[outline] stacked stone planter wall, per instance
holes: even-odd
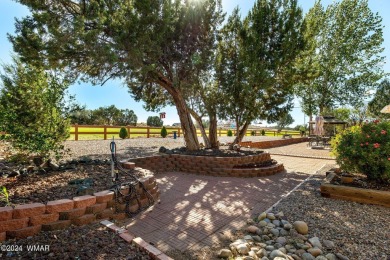
[[[20,239],[35,235],[41,231],[49,231],[67,228],[72,224],[79,226],[88,224],[98,219],[124,219],[126,216],[124,212],[125,204],[116,204],[114,192],[106,190],[89,195],[75,197],[72,199],[65,199],[50,201],[46,204],[38,203],[19,205],[14,208],[10,207],[0,207],[0,242],[12,238]],[[148,176],[140,180],[151,194],[156,202],[159,198],[160,194],[154,176]],[[141,201],[142,207],[148,203],[147,198],[142,189],[138,186],[138,191],[141,196]],[[138,210],[138,204],[135,198],[131,203],[130,211],[134,212]],[[121,190],[124,195],[129,194],[129,187]]]
[[[201,156],[181,155],[177,154],[145,157],[130,159],[129,161],[134,163],[139,167],[145,168],[149,170],[162,172],[171,171],[177,171],[196,174],[214,176],[219,176],[224,177],[228,176],[235,177],[258,177],[271,175],[285,170],[283,164],[272,165],[267,167],[253,168],[238,168],[240,166],[252,163],[260,163],[270,161],[271,158],[269,153],[261,153],[261,154],[239,157],[223,157]]]

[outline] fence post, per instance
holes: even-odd
[[[219,137],[221,137],[221,127],[219,130]]]
[[[130,128],[131,130],[130,125],[127,125],[128,138],[132,137],[130,135]]]
[[[180,134],[181,128],[178,128],[178,137],[180,137]]]
[[[147,138],[150,138],[150,128],[148,125],[147,130]]]
[[[107,128],[105,124],[104,127],[104,140],[107,140]]]
[[[78,124],[77,123],[74,125],[75,129],[75,141],[78,141]]]

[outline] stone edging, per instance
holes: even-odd
[[[128,163],[135,163],[139,167],[145,168],[152,171],[162,172],[175,171],[204,175],[222,177],[259,177],[271,175],[284,171],[284,167],[283,164],[278,164],[265,167],[255,168],[237,168],[237,166],[253,163],[260,163],[270,161],[271,157],[269,153],[265,152],[260,154],[238,157],[223,157],[201,156],[183,155],[179,154],[163,155],[136,158],[130,159]],[[126,161],[121,163],[126,164]]]
[[[158,249],[144,241],[141,237],[136,237],[125,229],[119,227],[112,223],[112,222],[105,220],[106,221],[101,221],[100,223],[105,226],[109,229],[117,234],[128,243],[131,243],[136,246],[141,250],[147,252],[150,257],[155,260],[173,260]]]
[[[98,219],[126,219],[126,214],[124,211],[126,204],[116,204],[113,191],[105,190],[89,195],[79,196],[72,199],[65,199],[50,201],[45,204],[41,203],[37,203],[18,205],[14,208],[9,206],[5,207],[0,207],[0,242],[13,238],[17,239],[26,238],[35,235],[41,231],[48,231],[64,229],[70,226],[71,224],[79,226],[88,224]],[[160,198],[160,193],[154,176],[146,176],[140,180],[151,194],[156,202]],[[148,199],[139,186],[137,190],[141,196],[141,206],[147,205]],[[138,204],[135,199],[130,204],[130,211],[138,211]],[[129,193],[129,187],[121,189],[121,193],[125,195]],[[115,213],[115,208],[120,211]]]

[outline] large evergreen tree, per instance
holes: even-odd
[[[265,119],[270,122],[274,122],[291,109],[293,96],[292,86],[293,88],[294,63],[297,55],[303,47],[301,32],[302,24],[302,11],[297,5],[297,0],[258,0],[242,23],[237,9],[230,18],[227,24],[222,30],[222,34],[218,50],[217,69],[217,77],[224,103],[220,107],[220,115],[224,118],[236,120],[238,133],[234,143],[240,142],[244,136],[248,127],[253,120],[260,119]]]
[[[194,150],[199,148],[196,132],[183,94],[188,86],[192,85],[200,71],[209,69],[217,28],[222,21],[222,16],[220,0],[183,1],[179,0],[109,0],[105,1],[93,0],[63,1],[17,0],[21,3],[29,7],[33,15],[16,22],[16,36],[9,36],[16,50],[25,61],[42,63],[47,66],[67,69],[74,79],[78,78],[95,83],[104,83],[107,79],[118,78],[123,79],[136,99],[146,101],[147,108],[154,109],[163,104],[171,103],[176,106],[184,133],[187,149]]]

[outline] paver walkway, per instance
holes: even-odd
[[[267,177],[253,178],[214,177],[172,172],[160,174],[156,176],[161,193],[161,201],[151,209],[137,216],[127,227],[131,233],[141,237],[164,252],[174,249],[182,251],[187,250],[197,250],[203,247],[218,244],[221,240],[229,237],[231,233],[243,226],[248,218],[269,208],[305,179],[326,164],[334,164],[335,160],[330,160],[273,155],[272,157],[285,165],[287,172]]]

